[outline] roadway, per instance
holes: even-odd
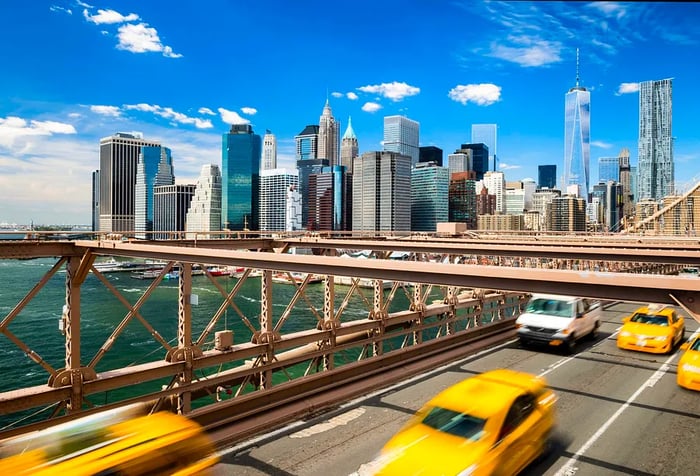
[[[623,317],[638,307],[632,303],[616,303],[605,307],[601,331],[597,339],[580,343],[572,356],[546,348],[523,349],[513,340],[466,359],[422,375],[393,387],[350,402],[308,421],[295,423],[222,451],[222,459],[213,472],[215,476],[292,475],[317,475],[322,476],[367,474],[363,465],[371,460],[383,445],[425,401],[443,389],[471,375],[495,368],[510,368],[544,376],[558,396],[558,425],[553,437],[552,450],[546,458],[526,470],[525,475],[687,475],[698,474],[697,443],[700,439],[700,393],[686,390],[676,385],[676,368],[680,352],[660,356],[621,350],[616,347],[615,338]],[[686,317],[687,337],[698,331],[698,323]]]

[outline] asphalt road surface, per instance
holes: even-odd
[[[522,473],[528,475],[700,475],[700,392],[687,391],[676,384],[676,369],[680,354],[678,350],[668,355],[656,355],[621,350],[616,347],[615,338],[623,317],[639,306],[632,303],[618,303],[606,306],[599,338],[579,343],[573,356],[547,347],[523,349],[514,341],[420,376],[391,388],[348,403],[308,421],[295,423],[277,431],[245,442],[222,452],[222,459],[213,472],[217,476],[288,475],[311,476],[358,475],[367,474],[365,464],[373,459],[380,449],[420,406],[440,391],[469,376],[496,368],[509,368],[544,376],[557,395],[557,423],[551,453]],[[698,332],[698,323],[686,316],[686,337]]]

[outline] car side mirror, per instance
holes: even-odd
[[[680,350],[688,350],[690,346],[690,344],[689,342],[685,342],[680,346]]]
[[[576,318],[578,319],[583,318],[585,314],[580,312],[578,314],[577,312]]]

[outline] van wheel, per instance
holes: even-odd
[[[600,325],[600,321],[596,321],[593,328],[589,334],[589,338],[592,340],[594,340],[598,337],[598,333]]]
[[[564,343],[564,348],[567,354],[573,354],[575,350],[576,343],[576,339],[574,335],[571,335],[571,338]]]

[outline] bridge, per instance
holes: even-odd
[[[3,339],[22,351],[46,376],[46,384],[15,388],[0,394],[0,415],[22,414],[39,408],[50,409],[45,419],[3,430],[1,438],[114,406],[137,402],[150,410],[168,407],[191,416],[217,435],[221,446],[234,444],[284,422],[305,417],[418,374],[503,345],[514,337],[513,319],[531,291],[579,295],[611,301],[656,302],[680,306],[688,316],[699,319],[698,281],[671,274],[684,267],[700,267],[700,242],[692,237],[584,235],[471,236],[463,239],[429,236],[338,237],[318,235],[282,237],[253,236],[236,239],[148,242],[109,239],[66,241],[29,240],[0,242],[0,259],[55,258],[55,263],[37,283],[29,283],[25,295],[0,322]],[[44,286],[61,271],[65,272],[65,297],[56,307],[66,306],[61,320],[65,333],[65,357],[61,363],[47,362],[39,345],[13,333],[13,324]],[[94,355],[86,356],[81,345],[81,320],[92,310],[82,308],[82,287],[90,273],[123,305],[125,314]],[[134,304],[94,264],[106,256],[162,262],[156,277]],[[242,271],[230,291],[206,270],[205,277],[220,295],[221,305],[200,329],[193,325],[192,269],[231,265]],[[102,368],[103,358],[111,352],[127,326],[140,324],[163,351],[153,362],[122,368]],[[174,346],[151,322],[143,308],[173,267],[179,269],[177,315],[172,318],[176,339]],[[260,309],[254,316],[243,313],[235,300],[246,282],[259,279]],[[93,397],[107,392],[162,381],[167,382],[118,402],[98,406]],[[274,313],[275,275],[286,275],[296,289],[281,313]],[[229,344],[222,317],[230,310],[246,330]],[[300,308],[313,318],[306,329],[290,329],[290,317]],[[309,291],[313,278],[322,277],[322,300],[313,303]],[[339,277],[350,277],[350,287],[338,286]],[[350,315],[349,308],[360,305],[363,315]],[[391,305],[403,300],[404,309],[390,311]],[[343,257],[360,251],[367,259]]]

